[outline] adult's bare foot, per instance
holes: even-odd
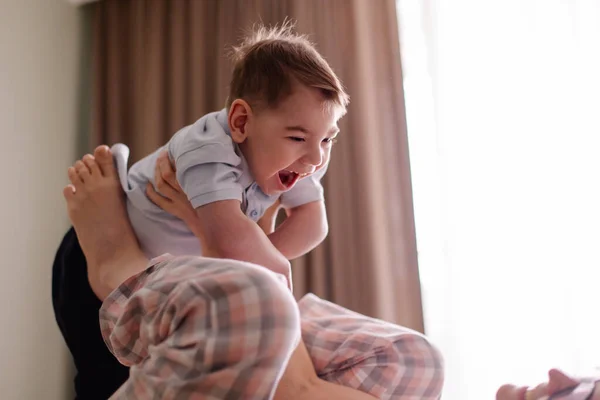
[[[107,146],[100,146],[95,149],[93,157],[89,153],[67,170],[71,184],[66,186],[63,191],[67,204],[68,214],[76,232],[80,244],[87,261],[89,282],[98,297],[102,300],[121,283],[130,276],[144,269],[148,261],[140,249],[127,215],[123,192],[119,183],[111,152]]]

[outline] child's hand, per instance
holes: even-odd
[[[274,231],[277,217],[279,211],[281,207],[281,202],[279,198],[274,204],[267,209],[259,221],[257,222],[260,228],[264,231],[266,235],[270,235]]]
[[[146,188],[146,194],[152,202],[165,211],[184,221],[190,226],[197,218],[196,214],[186,195],[176,179],[175,168],[170,161],[167,150],[165,150],[158,156],[155,168],[155,181],[156,191],[150,182]]]

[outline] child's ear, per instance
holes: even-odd
[[[229,127],[231,132],[231,136],[234,142],[239,144],[245,141],[248,135],[247,128],[247,124],[252,112],[251,108],[247,102],[241,99],[235,99],[232,103],[229,110],[228,121]]]

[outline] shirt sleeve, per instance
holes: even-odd
[[[300,180],[296,183],[292,189],[282,194],[280,198],[282,206],[285,208],[293,208],[316,201],[320,201],[324,200],[324,191],[321,182],[322,177],[324,176],[328,168],[328,164],[314,174]]]
[[[235,153],[232,147],[221,143],[208,143],[179,155],[174,155],[177,179],[193,207],[197,208],[210,203],[225,200],[237,200],[241,202],[243,198],[243,188],[239,181],[242,172],[240,168],[241,160]]]

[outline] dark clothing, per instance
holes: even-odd
[[[52,288],[52,297],[55,316],[62,334],[73,357],[77,372],[75,379],[76,400],[106,400],[125,382],[129,374],[129,369],[118,362],[107,348],[101,335],[99,324],[99,310],[102,303],[93,292],[88,281],[86,260],[79,244],[75,231],[72,227],[64,237],[56,254],[53,267]]]

